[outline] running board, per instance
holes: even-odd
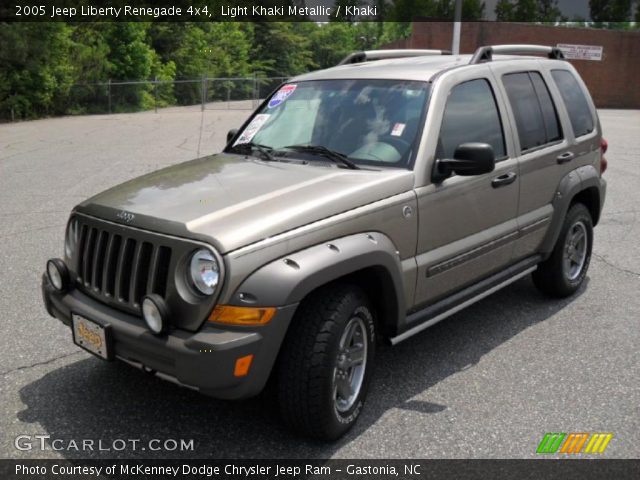
[[[442,310],[437,307],[452,300],[450,296],[433,305],[410,315],[407,323],[415,323],[420,321],[421,323],[396,336],[389,339],[391,345],[395,345],[426,329],[473,304],[483,299],[499,290],[524,277],[537,269],[537,263],[541,260],[536,257],[521,262],[506,270],[484,280],[480,284],[485,284],[494,285],[488,288],[444,311],[433,316],[428,314],[435,310]],[[526,266],[504,280],[496,284],[494,283],[496,278],[502,277],[504,273],[512,271],[519,266],[522,268],[522,263],[530,264],[535,260],[534,266]],[[479,284],[476,284],[456,294],[451,297],[456,297],[463,296],[469,290],[476,289]]]

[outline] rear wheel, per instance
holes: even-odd
[[[587,272],[591,256],[593,240],[593,229],[591,216],[588,209],[582,203],[576,203],[568,211],[560,234],[551,256],[539,265],[537,270],[533,272],[533,279],[535,284],[543,293],[556,297],[566,297],[576,292],[583,282]]]
[[[287,335],[279,360],[277,376],[278,400],[282,417],[289,427],[306,436],[327,440],[336,439],[352,427],[362,410],[372,370],[375,347],[375,329],[373,315],[367,298],[357,286],[344,284],[334,284],[318,290],[302,302]]]

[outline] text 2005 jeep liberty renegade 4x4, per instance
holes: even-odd
[[[439,51],[371,51],[352,54],[336,67],[296,77],[273,92],[239,130],[229,132],[229,142],[222,153],[160,170],[112,188],[76,206],[68,223],[63,259],[49,260],[42,285],[47,311],[72,328],[74,342],[104,359],[119,359],[171,381],[219,398],[236,399],[257,395],[271,378],[285,423],[305,435],[333,440],[348,430],[361,414],[379,340],[397,343],[528,274],[544,293],[560,297],[574,293],[583,282],[591,257],[593,233],[605,199],[605,143],[593,101],[577,73],[556,48],[527,45],[481,47],[472,55],[447,55]]]

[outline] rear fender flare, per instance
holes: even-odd
[[[585,190],[594,187],[600,191],[601,185],[601,181],[599,173],[593,165],[586,165],[570,172],[565,175],[561,180],[552,203],[554,211],[549,228],[541,246],[540,251],[547,257],[551,254],[559,237],[566,215],[571,204],[576,195]],[[598,218],[593,218],[594,224],[597,223]]]

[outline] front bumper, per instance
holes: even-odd
[[[48,313],[71,328],[71,312],[103,325],[110,325],[112,332],[112,347],[116,358],[155,374],[159,377],[218,398],[236,399],[254,396],[262,390],[269,376],[290,321],[297,305],[281,306],[268,325],[251,329],[241,327],[225,329],[208,324],[196,333],[175,329],[163,336],[155,336],[148,330],[142,318],[125,313],[100,303],[76,289],[63,293],[56,291],[49,282],[47,277],[43,274],[42,283],[43,300]],[[255,355],[248,376],[234,377],[235,362],[239,358],[251,354]]]

